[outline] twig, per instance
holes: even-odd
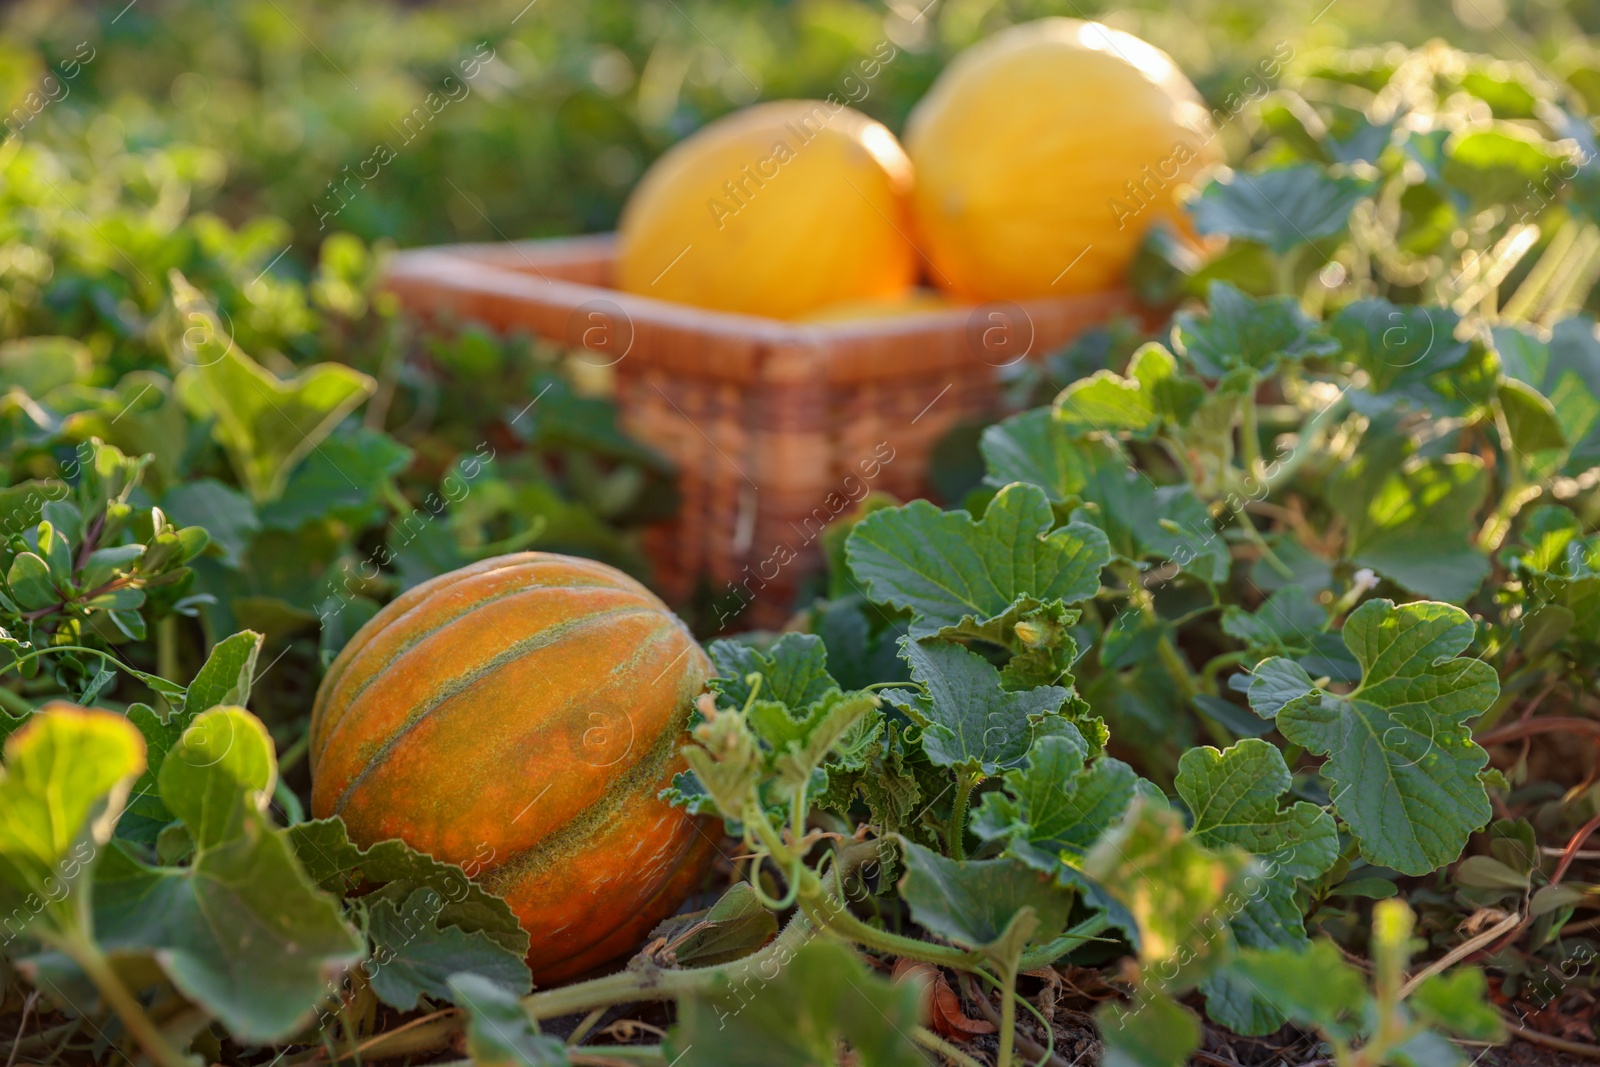
[[[912,1040],[923,1047],[935,1052],[962,1067],[985,1067],[982,1063],[950,1044],[944,1041],[931,1031],[919,1026],[912,1031]]]
[[[1516,1036],[1531,1043],[1588,1058],[1600,1059],[1600,1045],[1582,1043],[1556,1037],[1525,1027],[1506,1018],[1502,1014],[1502,1018],[1507,1030]]]
[[[337,1058],[342,1061],[353,1056],[368,1059],[382,1059],[433,1051],[447,1046],[461,1029],[464,1020],[458,1009],[449,1008],[410,1021],[394,1029],[375,1035]]]
[[[1431,963],[1409,979],[1402,987],[1398,996],[1403,1001],[1425,980],[1441,972],[1521,924],[1524,920],[1520,914],[1513,912],[1498,923],[1459,945],[1444,956]]]
[[[1563,852],[1563,856],[1550,880],[1550,885],[1554,886],[1559,884],[1575,859],[1579,847],[1586,842],[1590,835],[1600,828],[1600,815],[1596,815],[1589,820],[1569,841]]]
[[[39,998],[39,990],[33,990],[26,999],[22,1011],[19,1026],[6,1062],[6,1067],[14,1067],[20,1049],[23,1036],[31,1013]]]
[[[1569,716],[1550,716],[1511,723],[1476,735],[1474,739],[1482,746],[1501,744],[1527,736],[1555,732],[1586,733],[1600,739],[1600,720]]]
[[[1032,1059],[1036,1067],[1071,1067],[1066,1061],[1013,1026],[1016,1048]],[[1002,1017],[989,1001],[986,993],[977,988],[970,975],[962,974],[960,980],[963,990],[989,1022],[997,1027],[1002,1026]]]

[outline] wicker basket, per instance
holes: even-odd
[[[819,532],[870,489],[906,498],[924,493],[929,451],[954,422],[994,411],[998,399],[997,368],[1058,345],[1092,325],[1134,308],[1130,296],[1120,292],[912,313],[885,319],[819,324],[794,324],[667,303],[609,289],[614,244],[610,234],[567,239],[429,248],[399,253],[390,263],[385,283],[415,315],[476,321],[501,330],[519,330],[587,351],[586,360],[613,367],[622,427],[676,463],[683,506],[674,522],[647,531],[646,546],[656,568],[655,586],[670,602],[682,604],[704,579],[722,621],[744,627],[781,624],[804,577],[819,565]]]

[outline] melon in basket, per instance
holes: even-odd
[[[827,101],[779,101],[751,107],[714,122],[670,150],[648,170],[626,205],[619,224],[616,284],[622,290],[684,304],[789,320],[837,303],[895,298],[909,291],[917,275],[917,256],[909,235],[910,162],[888,128],[847,107]]]
[[[1090,22],[1053,17],[1012,27],[964,51],[948,66],[909,117],[904,139],[918,176],[913,199],[918,236],[934,282],[966,299],[980,301],[1076,294],[1104,290],[1120,283],[1148,227],[1162,221],[1183,225],[1176,192],[1221,155],[1198,93],[1165,53],[1132,35]]]

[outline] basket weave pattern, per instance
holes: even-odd
[[[959,420],[993,413],[998,400],[997,367],[1062,343],[1089,326],[1133,308],[1123,292],[914,313],[890,318],[833,323],[794,324],[667,303],[609,289],[614,244],[609,234],[592,237],[412,250],[394,256],[384,283],[414,315],[476,321],[500,330],[520,330],[591,353],[594,359],[613,366],[622,428],[676,464],[683,506],[674,520],[647,531],[646,547],[655,567],[654,584],[669,602],[682,603],[706,580],[724,622],[748,627],[780,625],[803,578],[819,565],[819,532],[872,489],[908,498],[925,492],[929,452],[944,433]]]

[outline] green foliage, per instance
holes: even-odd
[[[1342,636],[1363,669],[1359,685],[1347,695],[1335,695],[1305,681],[1302,689],[1279,707],[1257,702],[1256,711],[1273,717],[1286,738],[1330,759],[1322,771],[1333,784],[1332,801],[1370,860],[1415,875],[1434,870],[1459,856],[1469,834],[1487,824],[1491,809],[1480,775],[1488,756],[1471,738],[1468,722],[1488,708],[1500,691],[1495,669],[1484,661],[1458,657],[1473,638],[1473,626],[1466,613],[1452,606],[1427,602],[1397,606],[1388,601],[1374,599],[1350,614]]]
[[[1373,985],[1326,940],[1301,950],[1271,949],[1245,951],[1233,965],[1261,995],[1296,1023],[1317,1030],[1332,1044],[1340,1066],[1359,1063],[1413,1067],[1424,1064],[1456,1065],[1470,1062],[1446,1035],[1490,1043],[1504,1039],[1504,1027],[1499,1014],[1485,1002],[1486,986],[1482,972],[1468,967],[1448,976],[1433,974],[1411,988],[1403,986],[1405,967],[1415,947],[1411,937],[1416,916],[1400,901],[1384,901],[1375,908],[1372,936]]]
[[[467,1010],[469,1017],[467,1048],[473,1062],[494,1067],[562,1067],[569,1062],[564,1045],[559,1039],[541,1034],[522,1008],[514,995],[484,976],[467,973],[451,976],[448,981],[452,999]]]
[[[359,961],[366,952],[361,941],[342,918],[335,902],[311,886],[284,840],[273,831],[264,810],[276,782],[276,762],[264,726],[240,708],[216,708],[198,717],[166,757],[160,776],[161,799],[180,819],[194,850],[185,866],[152,865],[118,845],[97,873],[94,900],[94,934],[104,948],[122,955],[148,955],[178,991],[248,1041],[285,1039],[303,1025],[325,990],[327,977]],[[226,924],[209,921],[211,915],[228,915]]]
[[[957,862],[909,841],[903,843],[906,872],[899,891],[917,922],[925,929],[958,945],[1003,954],[1011,941],[1019,948],[1030,942],[1048,942],[1063,930],[1074,898],[1051,880],[1023,869],[1016,861],[1009,859]]]
[[[752,989],[716,988],[680,1003],[680,1020],[668,1040],[669,1055],[690,1067],[756,1067],[807,1067],[830,1060],[841,1040],[847,1040],[863,1067],[921,1067],[925,1060],[906,1035],[915,1028],[919,1014],[917,988],[908,984],[893,985],[870,973],[847,947],[820,938],[807,944],[783,963],[775,978]]]
[[[4,860],[0,890],[0,904],[9,916],[22,916],[22,930],[37,922],[46,927],[38,936],[52,938],[72,936],[84,921],[81,905],[87,894],[77,893],[73,907],[60,908],[60,902],[90,870],[99,845],[108,838],[133,779],[143,768],[142,742],[126,721],[110,713],[60,709],[11,734],[5,742],[5,777],[0,783],[6,817],[0,824],[0,855]]]
[[[1174,1067],[1199,1046],[1201,1023],[1256,1036],[1289,1022],[1318,1031],[1340,1065],[1457,1062],[1447,1037],[1502,1037],[1481,971],[1451,968],[1407,986],[1411,954],[1459,950],[1490,907],[1528,909],[1484,960],[1508,1002],[1562,967],[1570,920],[1595,890],[1572,834],[1595,814],[1590,792],[1537,777],[1560,758],[1489,764],[1490,729],[1520,738],[1591,715],[1600,637],[1600,349],[1589,290],[1600,266],[1595,130],[1578,102],[1600,103],[1586,43],[1560,59],[1570,83],[1442,46],[1299,56],[1223,135],[1236,161],[1190,203],[1196,230],[1230,240],[1196,250],[1153,238],[1129,283],[1175,308],[1158,330],[1117,324],[1012,375],[1013,410],[978,436],[984,480],[956,509],[875,498],[824,534],[829,572],[789,629],[711,644],[716,671],[667,799],[724,822],[741,879],[708,909],[676,917],[617,975],[530,994],[526,932],[470,874],[391,840],[357,846],[339,819],[304,819],[306,722],[316,680],[359,626],[400,591],[467,562],[528,546],[583,553],[644,573],[637,529],[672,510],[670,467],[620,431],[601,376],[562,352],[470,326],[422,336],[378,287],[385,249],[329,227],[414,241],[604,227],[639,166],[687,130],[751,95],[825,95],[857,55],[896,41],[862,106],[897,121],[952,47],[1030,9],[943,5],[916,24],[860,5],[695,5],[661,20],[606,1],[555,13],[165,2],[163,13],[72,10],[22,50],[0,39],[0,95],[80,29],[106,52],[38,124],[0,150],[0,736],[0,910],[18,982],[68,995],[128,1059],[266,1062],[284,1055],[365,1056],[389,1026],[420,1055],[464,1047],[475,1062],[540,1065],[605,1055],[586,1033],[569,1049],[536,1020],[660,998],[673,1005],[664,1061],[922,1064],[939,1042],[921,1023],[918,988],[874,975],[901,959],[978,982],[1002,1008],[995,1059],[1017,1064],[1018,974],[1058,962],[1115,968],[1131,997],[1096,1009],[1109,1064]],[[437,127],[343,196],[327,187],[448,70],[471,86]],[[1182,58],[1224,56],[1200,81],[1218,103],[1262,52],[1167,29]],[[1518,817],[1489,825],[1491,789]],[[1413,944],[1411,906],[1432,940]]]
[[[1002,488],[977,520],[962,511],[944,512],[925,502],[873,513],[856,526],[846,547],[849,565],[874,601],[912,611],[911,636],[973,637],[1004,644],[1020,615],[1048,601],[1075,602],[1093,594],[1108,554],[1104,534],[1085,523],[1071,523],[1053,531],[1054,520],[1046,495],[1036,487],[1020,484]]]

